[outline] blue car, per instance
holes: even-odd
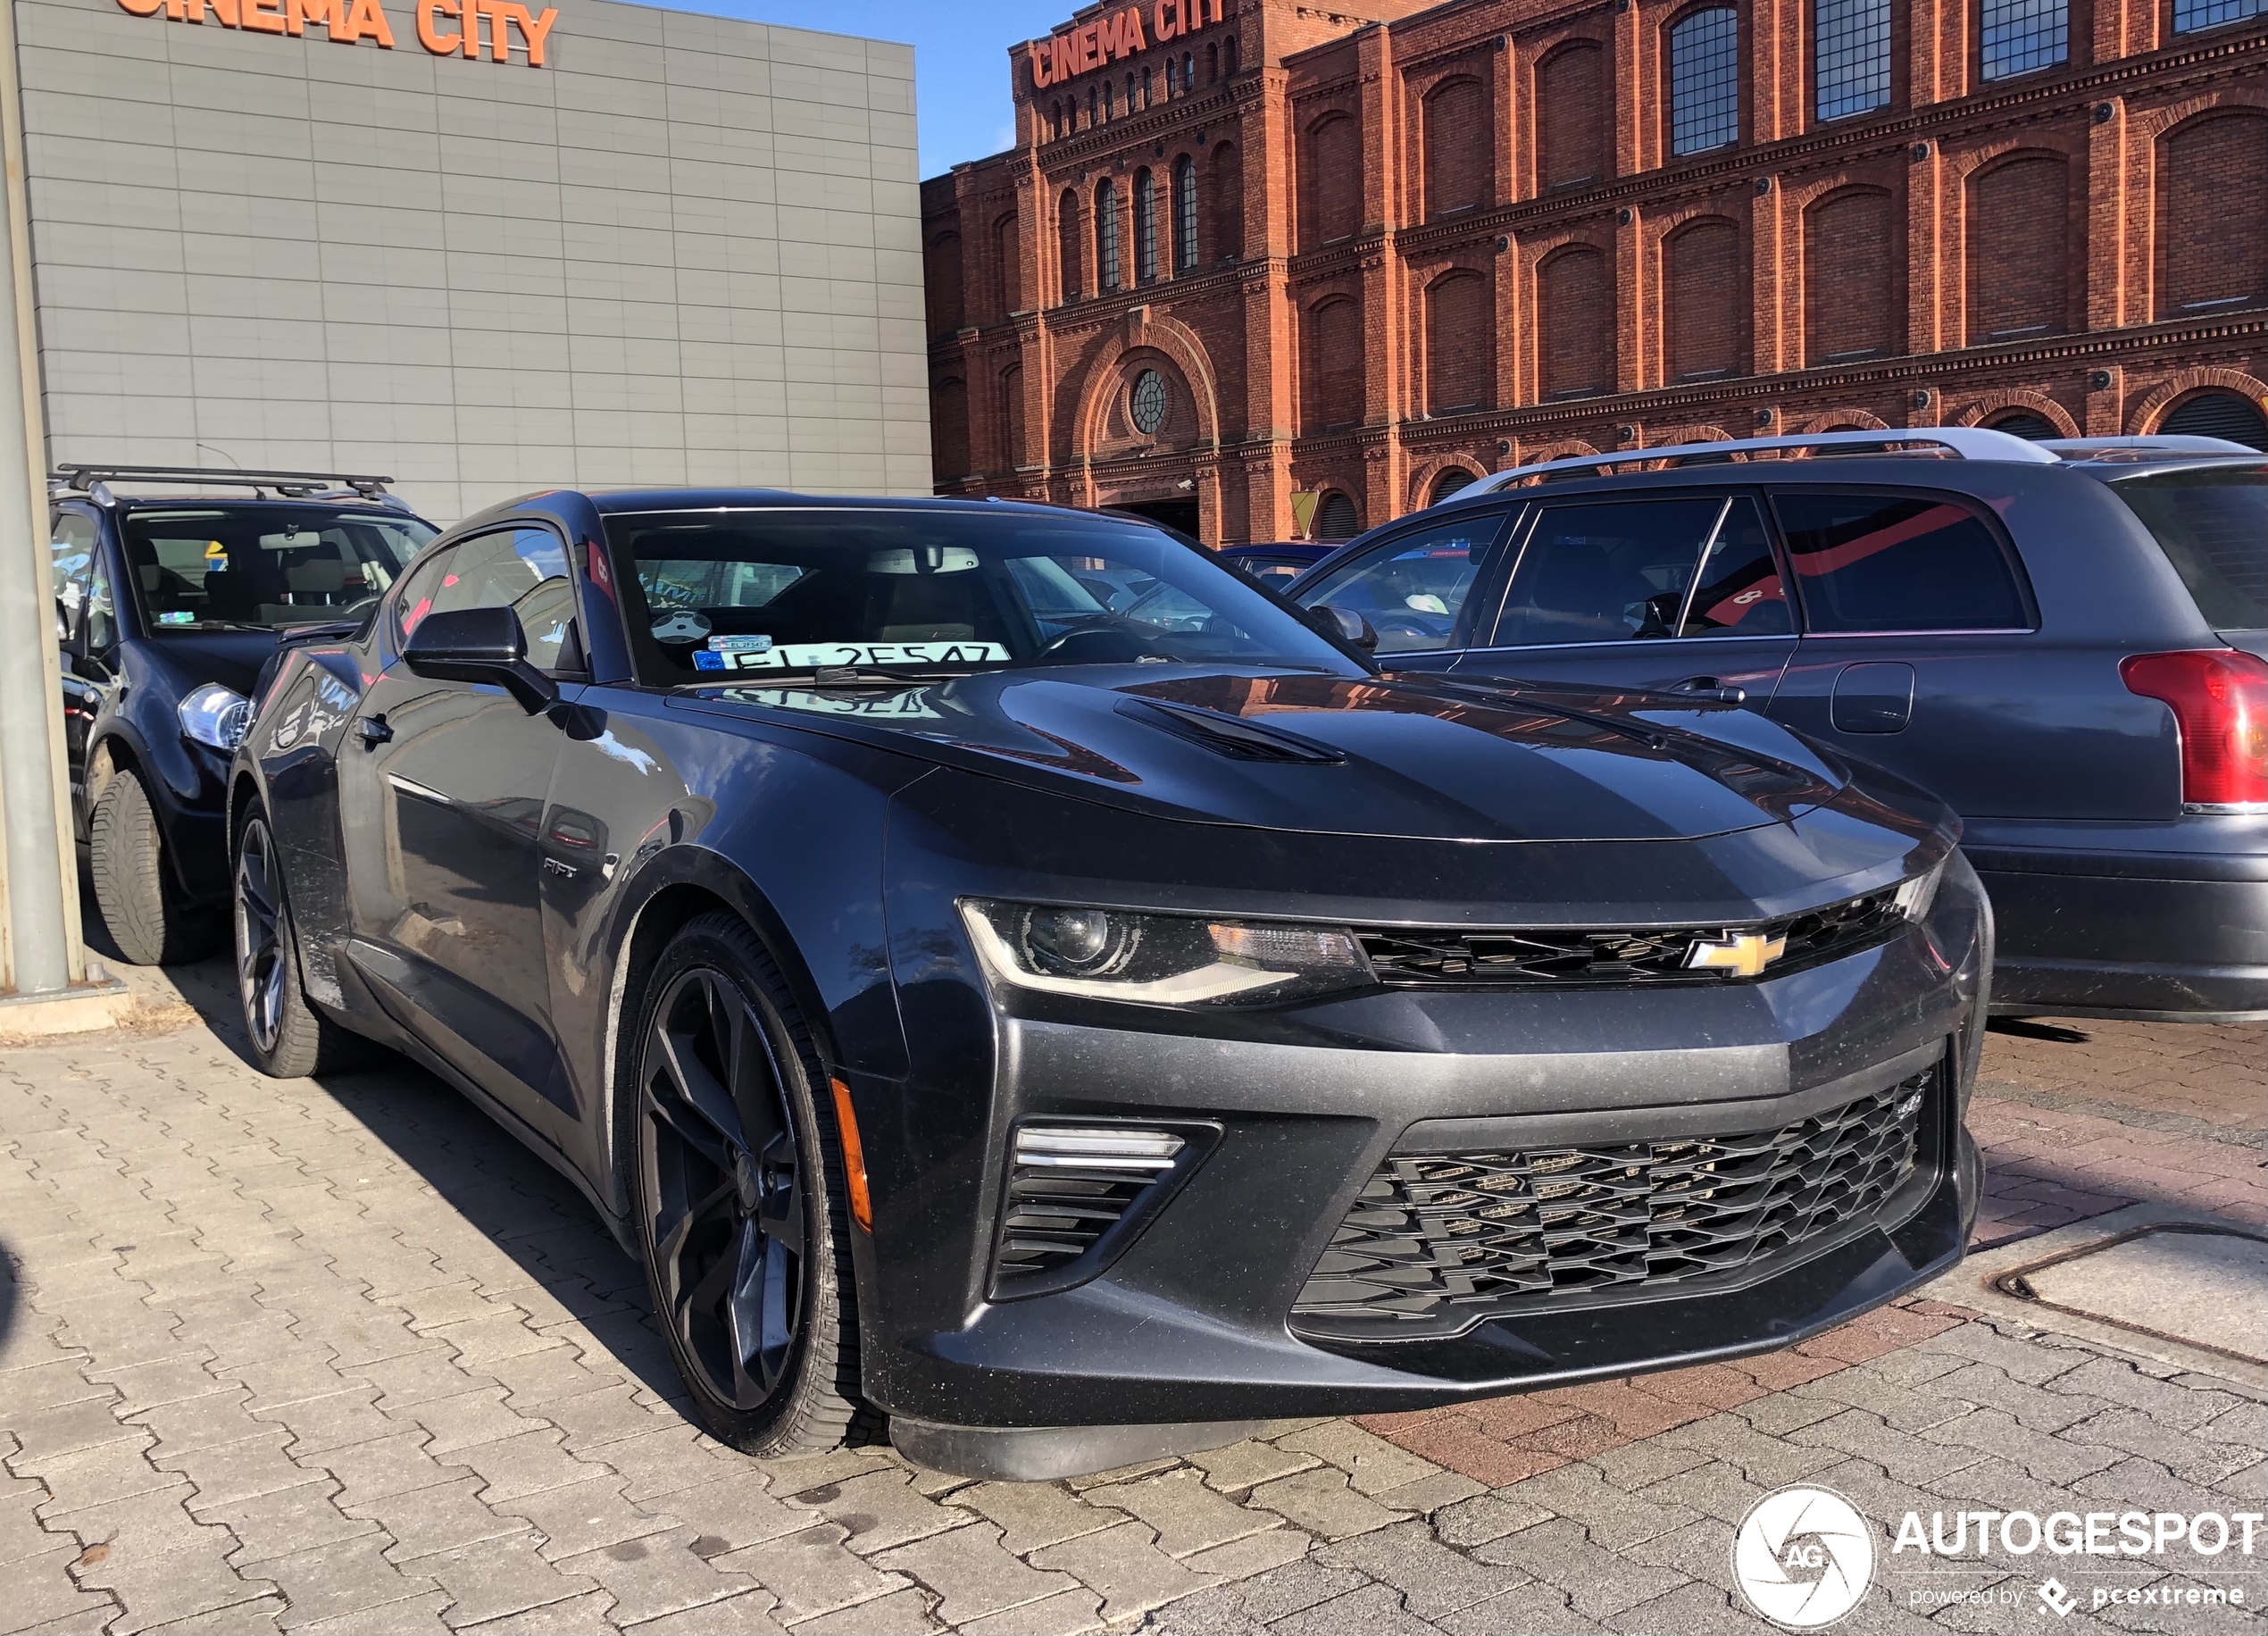
[[[1839,755],[1878,764],[1942,796],[1965,820],[1965,847],[2000,916],[1995,1012],[2235,1022],[2268,1019],[2268,456],[2211,438],[2107,438],[2034,444],[1990,430],[1933,428],[1748,440],[1563,460],[1498,474],[1348,544],[1289,588],[1296,602],[1366,621],[1390,670],[1628,694],[1646,689],[1743,703]]]

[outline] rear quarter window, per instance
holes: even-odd
[[[1801,490],[1779,492],[1772,497],[1809,630],[1822,632],[1938,631],[2029,629],[2033,621],[2010,555],[1979,508],[1955,497],[1914,493],[1869,493]]]
[[[2190,592],[2205,622],[2220,630],[2268,629],[2268,464],[2178,472],[2132,478],[2112,484],[2112,488],[2140,519]]]

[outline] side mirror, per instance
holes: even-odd
[[[429,613],[413,630],[404,650],[404,662],[413,673],[429,679],[502,685],[531,715],[546,708],[557,698],[557,688],[549,677],[528,664],[526,639],[516,612],[507,605]]]
[[[1323,603],[1306,610],[1309,620],[1322,631],[1366,652],[1375,652],[1379,643],[1378,634],[1362,613]]]
[[[70,647],[76,636],[75,611],[71,602],[59,597],[54,603],[55,637],[59,647]]]

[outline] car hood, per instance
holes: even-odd
[[[147,646],[179,679],[180,692],[204,682],[218,682],[242,695],[252,697],[261,669],[278,648],[276,636],[272,631],[181,630],[151,638]]]
[[[888,745],[940,763],[1166,817],[1297,831],[1483,841],[1686,839],[1786,822],[1837,797],[1841,777],[1793,737],[1754,714],[1648,696],[1480,687],[1413,677],[1353,678],[1253,672],[1159,674],[1150,667],[1085,667],[991,672],[905,690],[735,688],[672,700],[682,708],[753,714]]]

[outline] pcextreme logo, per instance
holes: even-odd
[[[380,0],[117,0],[123,10],[145,18],[163,12],[168,21],[202,25],[210,19],[222,28],[275,35],[303,36],[311,24],[321,24],[330,42],[354,45],[367,39],[384,50],[395,48],[395,33]],[[479,59],[483,54],[498,63],[513,61],[512,34],[517,31],[528,67],[546,67],[546,42],[558,14],[554,7],[533,14],[522,0],[411,0],[415,14],[415,33],[420,45],[431,54]]]
[[[1766,1619],[1792,1629],[1809,1630],[1831,1623],[1851,1611],[1863,1598],[1874,1574],[1875,1548],[1872,1530],[1847,1499],[1830,1490],[1793,1485],[1768,1494],[1749,1510],[1735,1535],[1732,1565],[1735,1579],[1753,1607]]]

